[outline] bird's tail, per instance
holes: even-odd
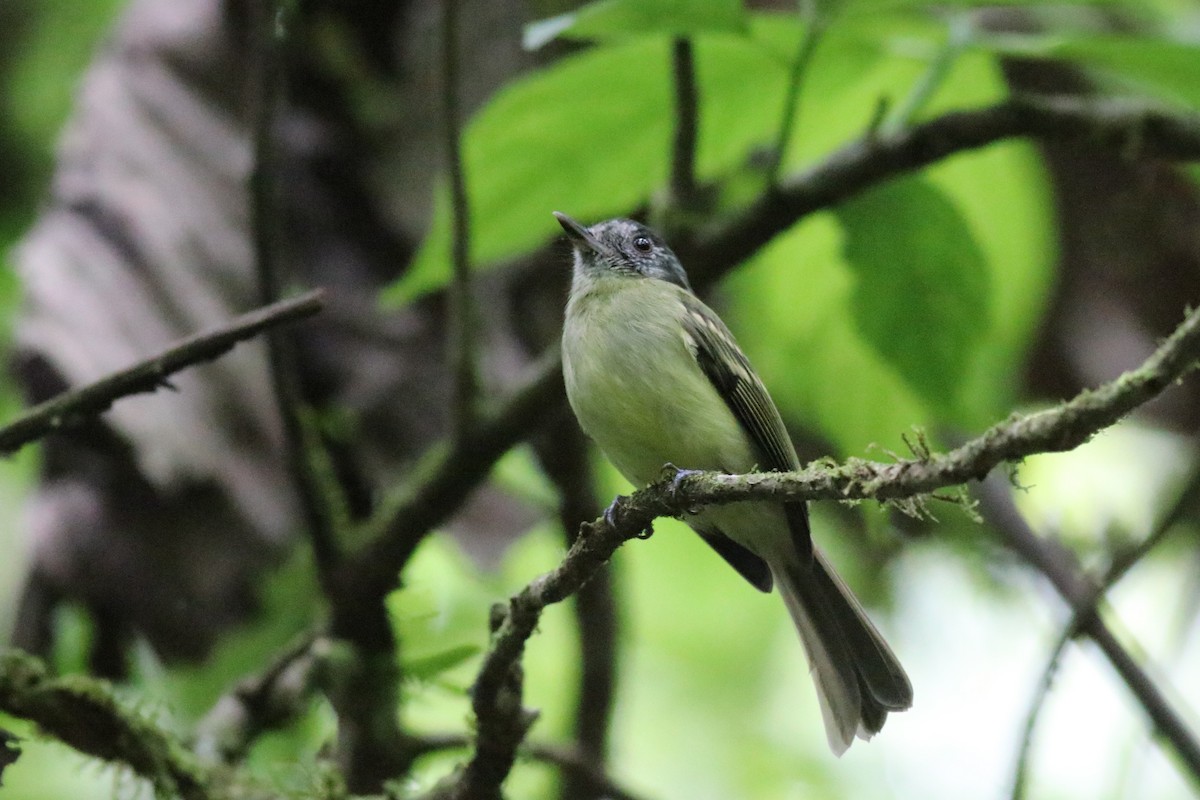
[[[911,684],[903,668],[850,590],[817,551],[809,565],[794,563],[771,569],[804,646],[820,703],[830,747],[838,757],[849,747],[856,735],[865,740],[881,730],[889,712],[905,710],[911,706],[913,697]]]

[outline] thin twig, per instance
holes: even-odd
[[[170,388],[169,377],[185,368],[220,357],[239,342],[249,339],[265,331],[315,314],[323,307],[323,290],[314,290],[298,297],[282,301],[237,317],[228,324],[183,339],[157,354],[88,385],[59,395],[36,406],[0,428],[0,454],[9,454],[46,435],[67,429],[107,410],[118,399],[140,393],[149,393],[165,387]]]
[[[612,777],[599,770],[589,758],[570,748],[543,742],[526,742],[518,751],[519,755],[559,767],[562,772],[588,782],[601,796],[610,800],[642,800],[638,796],[616,783]],[[412,736],[406,746],[419,756],[469,748],[472,742],[470,737],[459,734]],[[435,790],[432,797],[440,796]]]
[[[452,279],[449,292],[450,331],[449,344],[454,396],[452,403],[452,429],[455,440],[466,440],[476,423],[478,388],[475,320],[470,265],[469,204],[461,150],[460,120],[459,61],[457,49],[458,20],[458,0],[441,0],[443,130],[445,155],[450,182],[452,218]]]
[[[257,738],[268,731],[281,729],[296,719],[307,709],[327,647],[320,644],[328,641],[314,632],[310,632],[279,654],[262,673],[250,676],[240,681],[232,691],[222,696],[197,724],[192,750],[206,763],[232,765],[242,761]]]
[[[1179,326],[1141,366],[1093,390],[1085,390],[1071,400],[1053,408],[1026,415],[1015,414],[949,453],[883,463],[855,459],[833,469],[813,465],[801,471],[733,476],[716,473],[697,473],[669,482],[679,496],[688,498],[693,505],[765,497],[794,500],[835,499],[871,499],[882,501],[905,498],[973,480],[981,480],[1002,462],[1015,462],[1032,454],[1071,450],[1153,398],[1200,365],[1200,310],[1190,312]],[[686,504],[664,503],[652,506],[657,515],[682,512],[690,506]]]
[[[469,798],[497,793],[511,766],[528,725],[529,713],[520,707],[520,694],[513,691],[512,677],[519,664],[527,640],[532,634],[545,607],[563,600],[575,593],[604,565],[619,546],[650,524],[646,521],[634,530],[635,523],[621,524],[628,517],[622,516],[616,525],[592,524],[576,539],[560,566],[536,579],[510,600],[507,606],[494,609],[499,616],[491,646],[472,688],[472,705],[476,720],[477,733],[474,750],[449,798]]]
[[[816,0],[799,0],[800,16],[804,26],[796,54],[791,65],[785,95],[782,117],[768,172],[768,186],[773,188],[777,185],[788,146],[791,141],[796,122],[796,112],[803,82],[819,40],[825,29],[826,23],[822,16]]]
[[[1074,611],[1051,650],[1025,717],[1017,756],[1014,763],[1011,800],[1023,800],[1028,780],[1029,762],[1035,730],[1068,643],[1079,634],[1083,621],[1096,613],[1101,602],[1111,589],[1138,563],[1167,538],[1185,514],[1200,501],[1200,472],[1197,472],[1150,534],[1135,545],[1117,553],[1097,586],[1092,598],[1082,611]]]
[[[455,442],[444,451],[432,455],[415,486],[402,497],[381,509],[373,524],[374,530],[366,546],[346,560],[339,572],[340,593],[333,607],[332,629],[335,636],[353,638],[363,619],[395,587],[399,574],[429,530],[446,521],[487,476],[498,459],[548,419],[564,395],[560,358],[555,347],[534,369],[534,375],[506,401],[503,406],[478,424],[469,442]]]
[[[579,685],[574,718],[574,739],[577,754],[600,770],[607,759],[608,734],[617,679],[618,611],[610,566],[601,569],[575,595],[574,612],[579,640]],[[596,518],[601,510],[589,464],[587,443],[577,424],[564,411],[553,424],[534,440],[535,451],[544,471],[557,488],[560,498],[559,518],[569,547],[578,536],[583,523]],[[602,795],[604,788],[590,781],[587,774],[576,771],[565,774],[558,793],[562,800],[584,800]]]
[[[1094,608],[1097,587],[1080,568],[1072,552],[1038,536],[1029,527],[1012,502],[1010,487],[997,475],[983,482],[980,494],[982,506],[1003,536],[1006,544],[1046,577],[1057,592],[1079,618],[1079,630],[1095,642],[1142,707],[1158,732],[1176,753],[1181,764],[1196,785],[1200,788],[1200,743],[1156,684],[1117,639]]]
[[[675,130],[672,154],[672,168],[670,182],[671,202],[675,208],[689,209],[696,192],[695,164],[698,129],[698,93],[696,81],[693,47],[691,40],[685,37],[678,37],[673,42],[672,61],[675,107]]]
[[[255,161],[249,181],[252,237],[260,303],[273,302],[282,292],[284,279],[280,265],[274,125],[279,105],[282,101],[284,77],[283,56],[285,30],[282,6],[275,0],[254,3],[257,74],[253,137]],[[310,541],[319,579],[327,587],[332,570],[340,558],[336,532],[334,502],[327,496],[328,486],[320,478],[310,456],[309,448],[316,445],[307,434],[301,416],[302,402],[294,339],[278,333],[267,337],[269,371],[276,408],[283,430],[288,471]]]

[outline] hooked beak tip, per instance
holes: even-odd
[[[591,239],[586,228],[578,222],[568,215],[561,212],[556,211],[552,213],[573,243],[582,244],[590,244]]]

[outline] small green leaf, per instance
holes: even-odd
[[[526,49],[534,50],[561,36],[574,39],[608,39],[651,34],[681,36],[690,36],[705,32],[744,33],[747,28],[747,15],[740,0],[598,0],[574,11],[532,23],[525,27],[523,42]]]
[[[431,680],[469,660],[482,651],[478,645],[465,644],[452,647],[427,655],[413,657],[403,661],[403,674],[407,677],[422,681]]]
[[[911,177],[891,182],[841,205],[835,212],[844,232],[843,253],[857,279],[850,303],[855,322],[863,338],[890,362],[919,395],[935,409],[951,409],[975,348],[988,328],[989,277],[985,258],[964,216],[949,197],[925,178]]]

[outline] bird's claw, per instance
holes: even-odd
[[[606,524],[615,530],[619,528],[617,516],[618,514],[618,507],[626,498],[619,495],[603,512],[603,518]],[[642,539],[647,539],[651,537],[653,533],[653,527],[652,523],[648,523],[644,529],[634,534],[635,538]]]
[[[603,512],[603,517],[605,521],[610,527],[615,528],[618,526],[616,517],[618,505],[624,498],[618,496]]]
[[[700,473],[702,470],[693,470],[680,468],[668,462],[663,469],[664,476],[670,476],[670,491],[673,496],[677,495],[681,488],[683,481],[692,476]]]

